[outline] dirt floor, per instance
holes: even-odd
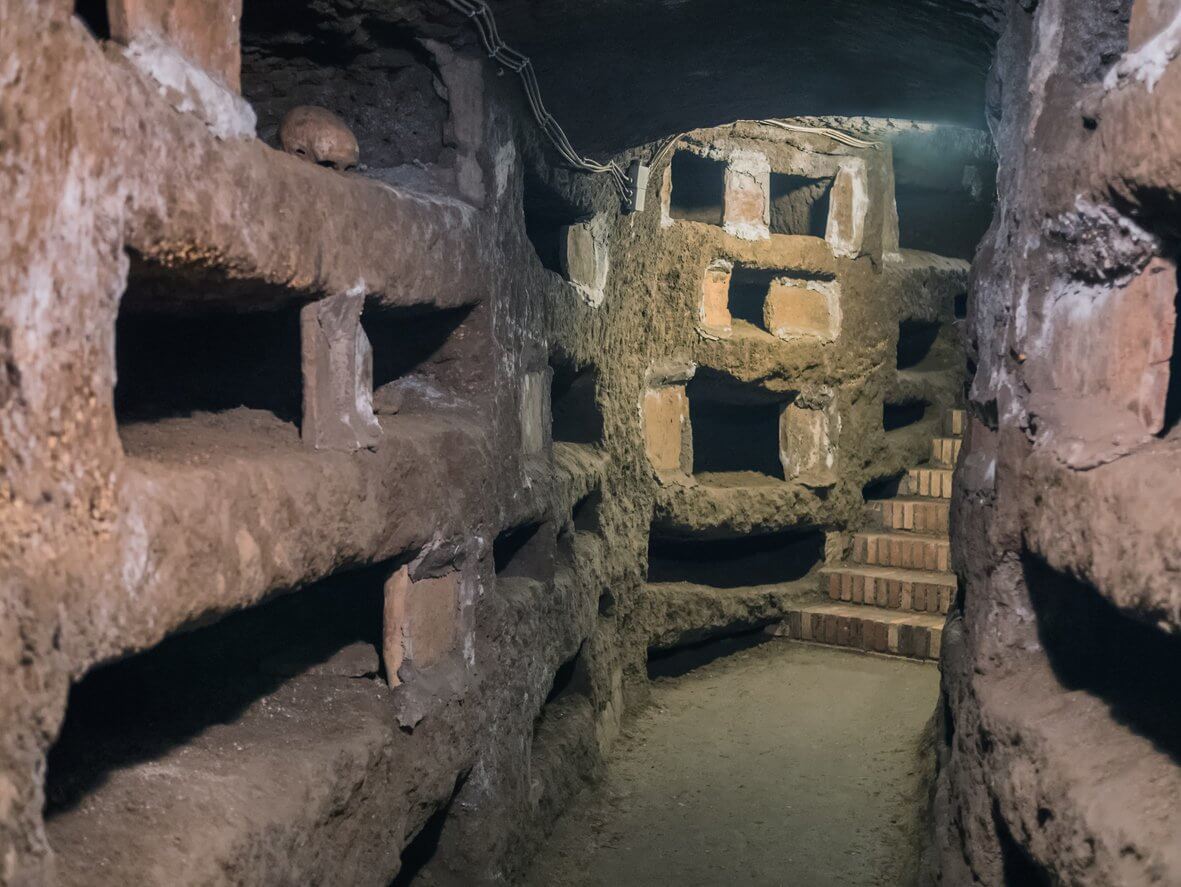
[[[716,660],[678,676],[657,678],[650,707],[636,718],[617,745],[604,783],[588,790],[562,820],[523,884],[532,887],[572,885],[678,885],[790,885],[796,887],[875,885],[898,887],[912,883],[929,760],[919,750],[938,696],[938,671],[934,666],[772,640]],[[662,674],[681,672],[692,663],[674,657],[657,664]]]

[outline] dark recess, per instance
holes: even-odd
[[[473,310],[470,305],[456,308],[432,311],[419,308],[402,308],[368,307],[362,313],[361,324],[372,346],[373,358],[373,386],[375,391],[390,383],[423,369],[428,365],[441,363],[456,359],[447,346]]]
[[[687,385],[693,448],[693,472],[697,474],[709,472],[753,472],[779,479],[785,478],[779,457],[779,424],[781,411],[792,395],[771,393],[738,383],[724,375],[701,369]]]
[[[718,225],[723,224],[724,212],[725,163],[685,151],[676,151],[671,163],[670,217],[680,219]]]
[[[678,677],[725,657],[762,644],[772,639],[763,631],[763,626],[720,638],[713,638],[670,649],[650,649],[647,661],[647,672],[649,679]]]
[[[651,534],[649,541],[647,578],[649,582],[684,582],[721,588],[732,588],[786,583],[803,578],[824,560],[825,536],[819,529],[746,536],[734,539],[712,540],[674,538]]]
[[[496,537],[493,550],[495,571],[498,578],[526,578],[545,581],[553,576],[556,540],[550,524],[530,523],[505,530]]]
[[[550,359],[553,376],[551,386],[552,439],[556,442],[567,442],[581,444],[596,444],[602,440],[603,419],[596,400],[597,373],[592,366],[580,368],[564,354],[557,352]]]
[[[578,206],[545,182],[527,165],[524,177],[523,206],[526,234],[544,268],[562,275],[561,252],[561,238],[564,227],[589,220],[593,215],[592,211]]]
[[[763,269],[736,266],[732,271],[728,293],[728,308],[733,319],[745,321],[761,329],[766,329],[764,314],[764,308],[770,285],[775,277],[782,276],[783,272]]]
[[[994,801],[992,812],[993,823],[1001,852],[1002,869],[1005,887],[1050,887],[1056,882],[1033,859],[1025,848],[1015,840],[1000,813],[997,803]]]
[[[122,661],[94,670],[70,689],[65,722],[49,755],[46,782],[46,813],[49,818],[78,804],[114,770],[157,759],[214,725],[232,723],[258,699],[276,690],[295,673],[324,661],[345,646],[362,640],[380,650],[384,584],[394,566],[389,561],[376,566],[341,574],[253,609],[228,616],[216,624],[165,640],[156,647]],[[279,668],[266,665],[275,659],[282,660]]]
[[[578,500],[572,508],[572,522],[576,532],[601,532],[601,525],[599,512],[602,502],[602,495],[600,490],[595,489]]]
[[[450,884],[460,884],[446,872],[439,872],[439,878],[424,876],[424,871],[436,859],[451,810],[468,777],[468,772],[463,772],[458,776],[451,795],[428,819],[421,829],[403,849],[400,859],[400,869],[389,887],[408,887],[415,884],[429,885]]]
[[[936,321],[904,320],[899,323],[899,335],[896,356],[896,366],[898,370],[913,369],[922,369],[928,361],[940,331],[940,324]]]
[[[923,420],[930,405],[927,401],[916,400],[896,403],[883,403],[883,429],[888,432],[919,423]]]
[[[771,219],[770,229],[771,233],[825,237],[830,205],[832,178],[813,178],[797,175],[772,172],[770,179]]]
[[[1068,691],[1083,691],[1106,702],[1113,717],[1129,730],[1151,741],[1159,750],[1181,765],[1181,709],[1175,689],[1181,684],[1181,638],[1167,634],[1152,625],[1129,618],[1086,583],[1054,569],[1030,553],[1023,557],[1024,574],[1037,622],[1039,638],[1057,678]]]
[[[953,306],[954,317],[961,320],[967,318],[968,306],[968,292],[957,293],[954,297]]]
[[[862,487],[862,494],[864,501],[871,501],[892,498],[897,496],[902,483],[907,476],[906,471],[883,478],[873,478]]]
[[[195,411],[219,412],[242,407],[269,411],[285,421],[299,421],[302,407],[299,312],[297,308],[249,313],[218,311],[189,316],[120,311],[116,323],[116,368],[115,410],[119,423],[185,416]]]
[[[100,40],[109,40],[111,36],[107,0],[76,0],[74,7],[74,13],[86,26],[94,38]]]
[[[993,208],[989,202],[972,200],[966,192],[926,188],[921,186],[898,184],[895,192],[899,221],[899,243],[902,248],[926,251],[949,257],[972,260],[976,247],[991,223]]]

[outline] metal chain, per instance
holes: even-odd
[[[515,72],[521,79],[530,108],[539,126],[565,161],[575,168],[592,173],[608,173],[624,201],[631,200],[634,186],[626,172],[614,161],[602,163],[581,155],[574,149],[562,128],[545,107],[531,61],[525,56],[508,46],[501,40],[492,14],[483,0],[447,0],[451,6],[472,20],[488,55],[506,68]]]

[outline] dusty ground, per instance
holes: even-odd
[[[681,676],[657,680],[650,707],[635,719],[614,753],[603,785],[587,791],[561,822],[524,883],[528,887],[572,885],[790,885],[802,887],[909,884],[916,861],[914,840],[921,808],[920,738],[937,699],[938,671],[930,666],[774,641],[717,660]]]

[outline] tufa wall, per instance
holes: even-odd
[[[622,217],[610,184],[553,168],[515,89],[488,72],[460,23],[431,3],[316,4],[28,3],[1,0],[0,176],[9,205],[0,220],[0,772],[0,883],[405,883],[426,866],[438,882],[495,883],[513,875],[611,745],[625,710],[643,700],[648,656],[717,634],[761,628],[820,595],[818,569],[845,556],[875,488],[921,459],[945,411],[963,395],[956,325],[968,277],[962,252],[989,196],[975,185],[990,178],[987,141],[971,131],[869,120],[841,121],[880,146],[851,149],[824,137],[749,123],[689,133],[655,164],[646,212]],[[361,156],[356,170],[325,169],[278,150],[283,113],[306,103],[329,105],[355,133]],[[936,145],[954,174],[933,189],[964,210],[957,240],[931,240],[930,200],[898,218],[895,182],[921,180],[914,147]],[[624,156],[656,157],[652,144]]]

